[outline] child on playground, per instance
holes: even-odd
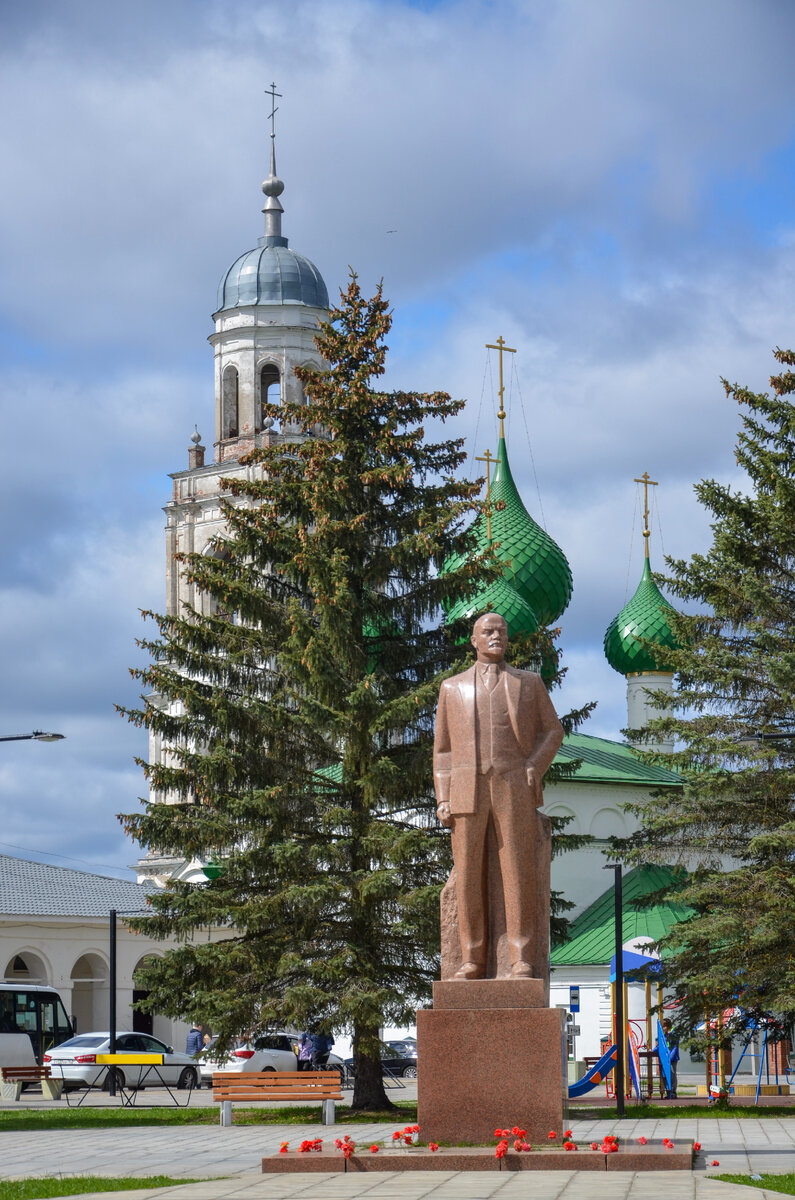
[[[678,1063],[680,1058],[680,1054],[678,1041],[672,1031],[672,1021],[668,1018],[662,1019],[662,1029],[668,1046],[670,1067],[671,1083],[670,1090],[667,1091],[665,1098],[677,1098],[678,1072]]]

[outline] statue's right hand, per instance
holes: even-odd
[[[448,828],[452,826],[453,822],[449,803],[440,803],[437,809],[437,816],[441,824]]]

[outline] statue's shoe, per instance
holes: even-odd
[[[533,971],[530,964],[523,960],[519,960],[512,965],[511,972],[511,976],[514,978],[533,978]]]
[[[470,980],[484,978],[484,966],[473,962],[465,962],[454,975],[454,979]]]

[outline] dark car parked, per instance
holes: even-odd
[[[380,1042],[381,1052],[382,1069],[384,1074],[411,1079],[417,1079],[417,1061],[416,1048],[412,1049],[408,1045],[401,1042]],[[353,1058],[349,1058],[344,1061],[347,1072],[352,1075],[354,1073]]]

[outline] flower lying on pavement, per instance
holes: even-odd
[[[709,1164],[712,1166],[719,1166],[720,1164],[719,1160],[711,1160],[713,1161]]]
[[[431,1152],[436,1152],[439,1148],[438,1144],[434,1142],[429,1142],[428,1146]]]
[[[646,1145],[647,1143],[647,1138],[644,1136],[640,1136],[638,1139],[638,1143],[641,1145]]]

